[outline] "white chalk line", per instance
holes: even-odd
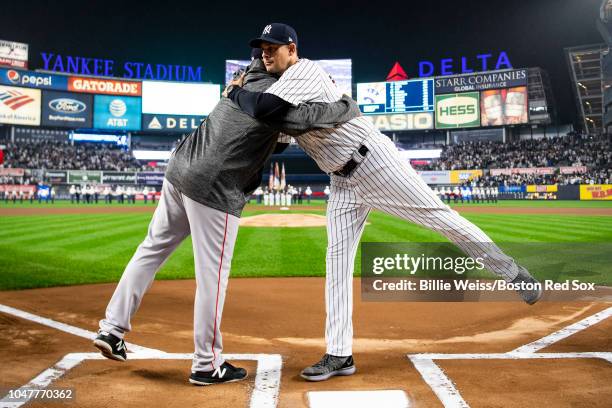
[[[428,384],[445,407],[454,407],[469,408],[469,406],[462,397],[452,381],[450,379],[438,365],[431,359],[412,359],[412,355],[408,355],[408,357],[427,384]]]
[[[534,353],[557,342],[594,325],[612,316],[612,306],[606,309],[582,320],[572,324],[560,330],[528,344],[519,347],[511,352],[526,353]]]
[[[254,360],[258,361],[254,388],[251,395],[250,408],[261,408],[276,407],[279,395],[282,364],[282,357],[277,354],[223,354],[226,359],[247,360]],[[27,388],[46,388],[49,384],[86,359],[89,360],[106,359],[98,353],[70,353],[57,363],[44,371],[20,389]],[[96,333],[14,308],[0,304],[0,312],[8,314],[62,331],[80,337],[92,340],[96,337]],[[163,351],[126,342],[129,351],[127,359],[192,359],[193,355],[189,353],[167,353]],[[0,408],[14,408],[19,407],[25,403],[7,402],[8,394],[0,402]]]
[[[46,326],[74,335],[80,337],[92,340],[97,336],[97,333],[60,322],[30,313],[25,311],[1,304],[0,305],[0,312],[8,314],[27,320]],[[139,352],[162,353],[162,351],[137,345],[132,343],[126,342],[126,345],[130,351]]]
[[[475,353],[453,354],[434,353],[408,354],[407,356],[425,381],[429,385],[446,408],[456,407],[469,408],[467,403],[460,394],[452,381],[433,360],[500,359],[520,360],[525,359],[561,359],[592,358],[604,359],[612,364],[612,352],[549,353],[536,353],[540,350],[570,336],[588,328],[612,316],[612,307],[611,307],[593,315],[533,342],[506,353]]]
[[[257,361],[257,366],[254,387],[249,404],[251,408],[272,408],[277,406],[280,388],[280,382],[282,366],[282,357],[277,354],[224,354],[225,359],[249,361]],[[98,353],[70,353],[65,356],[57,363],[41,373],[19,389],[24,391],[30,389],[45,389],[54,381],[65,375],[68,371],[87,360],[102,360],[106,358]],[[128,353],[128,360],[146,360],[151,359],[174,360],[193,360],[193,353],[168,353],[162,352],[156,353],[144,352],[142,353]],[[8,394],[0,402],[0,408],[18,408],[29,402],[31,398],[24,398],[17,401],[11,401]]]

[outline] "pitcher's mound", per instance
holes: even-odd
[[[263,214],[240,218],[240,226],[257,227],[326,227],[326,218],[327,217],[315,214],[286,214],[273,213],[269,214]]]

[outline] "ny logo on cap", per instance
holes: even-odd
[[[265,34],[270,34],[272,26],[270,25],[266,25],[264,29],[262,35]]]

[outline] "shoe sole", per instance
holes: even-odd
[[[348,367],[334,371],[329,373],[316,376],[309,376],[302,374],[300,374],[302,378],[308,381],[316,382],[320,381],[324,381],[334,376],[346,376],[353,375],[356,371],[356,366],[352,366]]]
[[[537,296],[532,300],[530,301],[525,300],[525,301],[528,305],[532,305],[536,303],[542,298],[543,294],[543,290],[541,288],[538,292]]]
[[[113,360],[124,362],[126,361],[126,359],[119,355],[113,354],[112,351],[112,347],[107,343],[101,340],[97,339],[93,341],[94,346],[99,349],[102,355],[107,358]]]
[[[241,381],[247,378],[249,376],[248,375],[242,378],[234,379],[225,381],[209,382],[202,381],[196,380],[189,378],[189,382],[194,385],[203,386],[222,384]]]

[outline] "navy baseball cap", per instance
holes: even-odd
[[[261,34],[258,38],[252,39],[249,43],[250,47],[259,48],[262,42],[266,42],[274,44],[289,44],[294,43],[297,47],[298,40],[296,31],[291,26],[281,23],[272,23],[265,26]]]

